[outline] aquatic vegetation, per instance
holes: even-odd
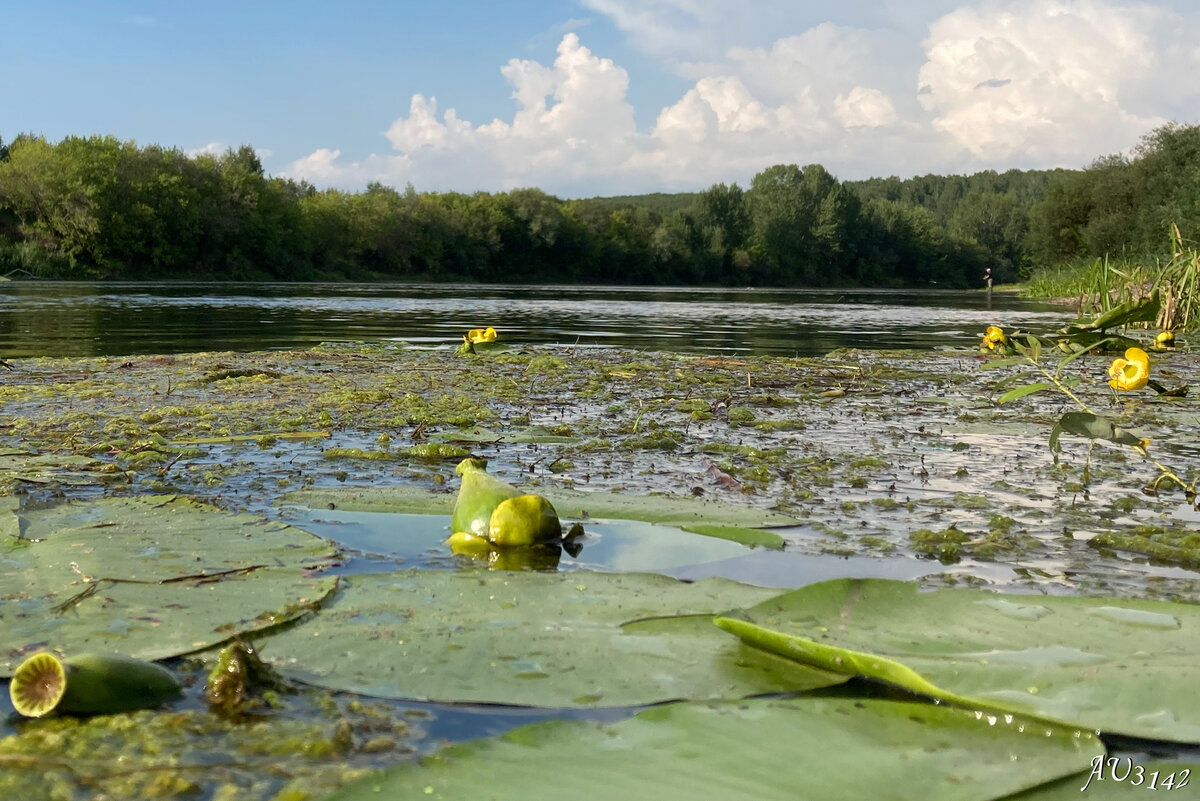
[[[928,559],[924,587],[977,583],[1111,595],[1085,613],[1107,626],[1151,621],[1162,610],[1130,606],[1122,597],[1151,595],[1195,599],[1200,585],[1174,571],[1157,577],[1145,558],[1191,566],[1195,550],[1187,526],[1163,523],[1176,507],[1171,498],[1137,494],[1142,428],[1173,461],[1192,469],[1200,457],[1186,442],[1195,423],[1189,402],[1153,394],[1114,396],[1098,363],[1083,352],[1056,375],[1064,387],[1099,414],[1062,410],[1062,392],[1024,359],[979,372],[975,353],[843,353],[827,359],[712,359],[556,348],[456,360],[447,353],[339,345],[289,353],[182,355],[166,361],[30,360],[0,382],[0,494],[4,597],[0,617],[5,642],[43,643],[49,624],[68,641],[88,631],[121,638],[139,658],[182,628],[165,653],[180,653],[251,631],[268,665],[293,678],[371,695],[547,704],[588,709],[644,699],[721,698],[800,687],[815,671],[742,643],[711,625],[712,616],[754,609],[756,624],[782,631],[767,611],[779,591],[709,579],[697,582],[581,572],[560,547],[489,549],[478,567],[440,552],[438,569],[364,574],[360,555],[272,522],[301,501],[314,510],[380,508],[453,516],[452,460],[481,455],[519,493],[545,497],[564,523],[603,526],[608,518],[653,520],[698,533],[803,554],[892,554],[893,559],[957,548],[954,569]],[[199,697],[204,678],[189,674],[182,708],[115,715],[106,734],[140,767],[153,738],[198,764],[204,743],[244,738],[219,772],[253,799],[306,791],[303,781],[267,773],[261,754],[280,753],[281,769],[325,792],[361,770],[407,757],[413,745],[403,731],[350,714],[354,696],[329,695],[298,718],[283,719],[316,690],[230,687],[249,698],[234,728]],[[69,776],[48,754],[97,746],[96,722],[39,720],[5,728],[0,754],[21,754],[21,776]],[[57,500],[145,494],[152,490],[189,506],[181,491],[254,515],[239,517],[207,507],[204,519],[224,521],[209,533],[176,525],[149,501],[136,523],[92,528],[105,504],[141,503],[121,496],[98,506],[51,506]],[[1035,606],[1029,597],[976,593],[935,616],[909,640],[928,643],[946,620],[975,619],[975,605]],[[46,566],[98,540],[117,543],[105,560],[86,553],[43,600]],[[912,722],[955,710],[908,704],[896,720],[896,736],[918,744],[933,727]],[[218,793],[220,779],[156,768],[167,792]],[[1196,362],[1183,350],[1154,356],[1156,377],[1189,374]],[[1021,412],[985,401],[1021,388],[1033,379],[1050,387],[1027,395]],[[892,713],[849,705],[867,728],[885,725]],[[1011,753],[1009,741],[990,740],[970,762]],[[274,371],[207,382],[196,379],[217,370]],[[120,790],[149,798],[147,772]],[[229,558],[227,566],[187,561],[193,552]],[[112,769],[82,759],[74,765],[86,777]],[[1084,456],[1072,438],[1112,445]],[[838,647],[873,654],[873,642],[838,642]],[[73,726],[53,752],[48,731]],[[1045,448],[1044,432],[1057,425],[1057,452]],[[191,732],[164,735],[168,719]],[[282,509],[275,505],[283,487],[294,488]],[[204,594],[223,602],[200,606],[191,599]],[[833,702],[813,695],[797,705]],[[789,556],[746,551],[763,560]],[[69,615],[49,609],[71,601]]]
[[[936,558],[945,563],[952,563],[958,561],[961,556],[962,546],[969,538],[968,534],[956,528],[952,527],[938,532],[927,529],[920,529],[910,534],[910,541],[915,551],[921,554]]]
[[[798,788],[823,799],[906,798],[936,801],[1004,796],[1086,770],[1103,746],[1092,734],[1044,724],[1032,727],[1024,720],[983,719],[971,711],[894,700],[827,697],[802,697],[786,699],[753,699],[740,702],[681,703],[658,706],[616,723],[558,721],[530,724],[501,737],[452,746],[422,761],[393,767],[340,790],[329,801],[362,801],[379,797],[465,799],[486,797],[533,798],[545,793],[545,764],[571,764],[555,781],[555,794],[598,801],[651,797],[665,801],[682,801],[713,796],[761,799],[797,798]]]
[[[464,339],[473,344],[497,341],[497,332],[492,326],[485,329],[472,329],[467,332]]]
[[[767,600],[778,592],[716,578],[687,583],[655,574],[446,571],[410,571],[352,576],[336,600],[309,621],[271,637],[263,654],[284,676],[316,686],[382,697],[578,708],[625,706],[686,698],[719,698],[841,684],[842,677],[749,654],[711,624],[712,615]]]
[[[1088,545],[1102,552],[1106,549],[1120,550],[1144,555],[1166,564],[1176,564],[1200,569],[1200,532],[1183,525],[1170,526],[1141,524],[1128,531],[1104,531],[1089,540]]]
[[[918,529],[988,531],[989,514],[1003,508],[1038,540],[1022,553],[1054,562],[1070,557],[1053,514],[1038,515],[1074,482],[1083,484],[1097,510],[1126,493],[1130,475],[1120,450],[1094,449],[1084,483],[1073,447],[1047,452],[1030,438],[1056,425],[1064,413],[1034,393],[1020,413],[979,401],[994,386],[998,396],[1033,380],[1002,368],[980,374],[977,357],[960,353],[844,351],[824,358],[721,358],[544,348],[493,354],[484,359],[449,360],[445,352],[340,344],[290,352],[26,361],[0,382],[1,432],[21,455],[0,459],[0,490],[43,502],[59,492],[192,493],[231,508],[270,514],[279,491],[398,484],[438,491],[454,480],[452,465],[466,450],[487,457],[497,471],[561,506],[552,493],[574,485],[590,491],[667,499],[694,496],[780,512],[792,519],[849,532],[838,546],[853,553],[879,553],[878,541],[911,555],[910,534]],[[1158,419],[1147,431],[1166,455],[1175,431],[1187,431],[1186,408],[1152,401],[1106,413],[1122,431],[1139,420]],[[1093,409],[1112,399],[1097,375],[1083,356],[1065,367],[1062,380]],[[1155,357],[1155,376],[1187,375],[1194,357],[1182,351]],[[697,454],[725,455],[739,484],[731,487],[707,471]],[[235,378],[208,384],[195,379],[217,369],[274,371],[279,378]],[[822,552],[821,537],[794,530],[783,534],[789,549]],[[1171,510],[1166,496],[1116,524],[1124,528]],[[1095,559],[1072,577],[1120,569],[1119,560]],[[543,354],[562,360],[563,369],[530,372],[529,364]],[[915,509],[899,514],[868,502],[891,496]],[[753,425],[731,425],[725,412],[732,408],[753,413]],[[930,503],[958,491],[973,498],[946,509]],[[332,448],[375,455],[376,459],[325,457]],[[1192,456],[1170,450],[1171,461],[1191,470]],[[1044,579],[1013,574],[1010,580],[1036,584]],[[851,513],[837,511],[844,499],[856,503]],[[844,391],[840,398],[820,397],[832,387]],[[1080,435],[1062,430],[1063,445]],[[1121,445],[1133,464],[1141,455]],[[1005,479],[1018,489],[993,487]],[[1020,498],[1025,509],[1006,509]]]
[[[843,579],[815,584],[774,598],[715,623],[751,644],[813,667],[881,680],[925,696],[974,709],[1030,716],[1112,734],[1193,742],[1200,732],[1200,696],[1190,692],[1192,666],[1200,655],[1200,607],[1191,604],[1107,598],[999,595],[989,591],[955,589],[921,592],[916,583],[877,579]]]
[[[276,704],[239,717],[214,714],[203,700],[204,678],[216,655],[211,654],[175,662],[170,667],[183,681],[185,698],[165,709],[90,716],[56,716],[26,720],[0,736],[0,795],[32,801],[89,801],[96,798],[179,799],[206,797],[221,799],[317,799],[376,768],[413,758],[416,743],[425,735],[421,727],[427,716],[419,711],[377,701],[304,688],[279,693]]]
[[[263,705],[278,705],[278,693],[289,689],[286,683],[268,666],[262,661],[255,646],[247,641],[238,638],[218,652],[215,663],[209,672],[204,688],[204,698],[212,708],[227,716],[241,715],[250,712]]]
[[[1065,376],[1064,369],[1087,353],[1115,340],[1124,343],[1124,339],[1105,335],[1105,329],[1154,319],[1159,307],[1159,294],[1155,291],[1151,296],[1116,307],[1092,320],[1081,321],[1061,330],[1058,345],[1069,355],[1059,360],[1053,372],[1040,363],[1044,345],[1038,337],[1026,334],[1021,340],[1013,339],[1012,346],[1020,356],[984,365],[990,367],[1027,364],[1046,380],[1023,384],[1001,395],[996,402],[1007,403],[1045,390],[1055,390],[1073,401],[1081,411],[1064,413],[1052,428],[1049,439],[1050,450],[1057,452],[1060,448],[1059,440],[1064,433],[1085,437],[1092,443],[1102,440],[1129,447],[1159,470],[1159,474],[1144,490],[1154,494],[1164,483],[1177,485],[1190,499],[1195,497],[1195,487],[1200,475],[1189,484],[1168,467],[1149,454],[1149,441],[1117,425],[1107,418],[1094,412],[1075,390],[1084,382],[1082,378]],[[1133,346],[1125,348],[1124,357],[1114,360],[1108,369],[1109,385],[1118,391],[1131,391],[1150,385],[1162,396],[1180,397],[1186,394],[1187,386],[1169,390],[1149,379],[1150,357],[1141,347]],[[1089,466],[1084,469],[1085,485],[1089,477]]]
[[[988,326],[983,336],[981,344],[981,350],[988,351],[993,351],[1000,354],[1006,354],[1009,350],[1009,339],[1002,328],[994,326]]]
[[[113,654],[78,654],[62,659],[49,652],[40,652],[26,659],[12,673],[9,689],[13,707],[18,713],[30,717],[41,717],[50,713],[105,714],[159,706],[175,699],[181,694],[181,685],[173,673],[156,664]]]
[[[5,557],[0,564],[0,639],[8,645],[0,657],[0,676],[11,675],[23,657],[52,645],[65,653],[110,652],[145,660],[156,660],[205,648],[240,633],[266,629],[301,616],[335,590],[336,578],[309,576],[307,567],[335,557],[337,551],[308,533],[252,515],[233,515],[183,497],[114,498],[35,509],[0,509],[0,535],[6,532],[4,521],[11,521],[11,538],[4,541]]]

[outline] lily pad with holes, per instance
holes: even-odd
[[[265,640],[263,654],[288,675],[318,686],[390,698],[562,707],[627,706],[672,700],[729,697],[826,686],[844,681],[843,676],[812,669],[746,648],[711,625],[712,614],[766,599],[774,592],[717,578],[690,583],[650,574],[413,571],[347,577],[337,599],[314,618]],[[626,623],[682,615],[688,616],[664,630],[625,630]]]
[[[718,624],[737,634],[745,642],[804,663],[886,681],[912,691],[945,700],[1032,715],[1114,734],[1183,742],[1200,742],[1200,695],[1194,690],[1200,678],[1200,606],[1167,602],[1103,598],[1002,595],[982,590],[955,589],[921,592],[916,584],[891,580],[847,579],[818,583],[766,601]]]
[[[784,538],[764,527],[797,525],[798,520],[776,512],[675,496],[653,495],[632,495],[537,487],[531,490],[545,496],[563,519],[593,518],[633,520],[677,527],[691,532],[761,547],[783,548]],[[284,496],[283,501],[315,509],[334,508],[350,511],[414,514],[451,514],[455,495],[447,493],[433,493],[411,486],[396,486],[383,488],[357,488],[297,491]]]
[[[45,647],[72,654],[84,651],[113,652],[142,659],[159,659],[205,648],[239,633],[259,630],[299,616],[334,590],[336,579],[306,576],[307,567],[336,556],[329,544],[299,529],[253,516],[230,514],[180,496],[105,499],[30,510],[0,511],[0,531],[9,533],[0,543],[0,673],[7,677],[26,654]]]
[[[547,781],[552,782],[553,796],[601,801],[652,798],[661,801],[718,799],[859,801],[864,798],[927,801],[970,801],[999,798],[1082,771],[1104,747],[1092,734],[1019,720],[993,723],[969,711],[908,702],[803,697],[792,699],[757,699],[738,703],[674,704],[647,710],[625,721],[607,724],[555,720],[521,727],[501,737],[452,746],[419,762],[393,766],[338,791],[328,801],[388,798],[478,799],[547,797]],[[548,778],[548,766],[561,766]]]

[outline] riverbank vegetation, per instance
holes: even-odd
[[[718,183],[703,192],[563,200],[531,187],[496,193],[421,192],[372,184],[363,191],[320,190],[306,183],[267,175],[252,147],[199,155],[105,137],[69,137],[55,143],[27,134],[0,145],[0,274],[87,279],[313,280],[318,279],[792,286],[978,286],[989,267],[998,283],[1028,278],[1042,268],[1109,256],[1124,265],[1148,263],[1168,249],[1174,223],[1178,248],[1188,246],[1200,223],[1200,126],[1167,125],[1149,134],[1130,156],[1105,156],[1083,170],[982,172],[974,175],[840,181],[820,165],[774,165],[756,175],[748,188]]]

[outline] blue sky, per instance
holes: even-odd
[[[60,2],[19,4],[5,10],[6,42],[0,50],[0,68],[10,79],[0,97],[0,137],[31,131],[51,138],[98,133],[194,151],[249,144],[258,149],[269,172],[354,190],[373,180],[425,190],[496,190],[533,185],[566,196],[697,189],[718,181],[747,183],[754,173],[776,162],[823,163],[839,177],[1083,165],[1098,155],[1128,150],[1144,132],[1167,121],[1198,122],[1200,58],[1200,8],[1187,0],[1136,3],[1123,0],[808,0],[579,0],[575,2],[164,2]]]

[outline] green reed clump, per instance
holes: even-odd
[[[1037,271],[1025,284],[1024,292],[1028,297],[1046,299],[1073,299],[1079,317],[1103,314],[1121,305],[1146,298],[1159,291],[1163,299],[1159,315],[1153,324],[1164,330],[1187,330],[1200,327],[1200,265],[1200,249],[1185,242],[1178,227],[1172,225],[1171,256],[1165,262],[1159,257],[1081,259]],[[1148,321],[1140,327],[1149,327]]]

